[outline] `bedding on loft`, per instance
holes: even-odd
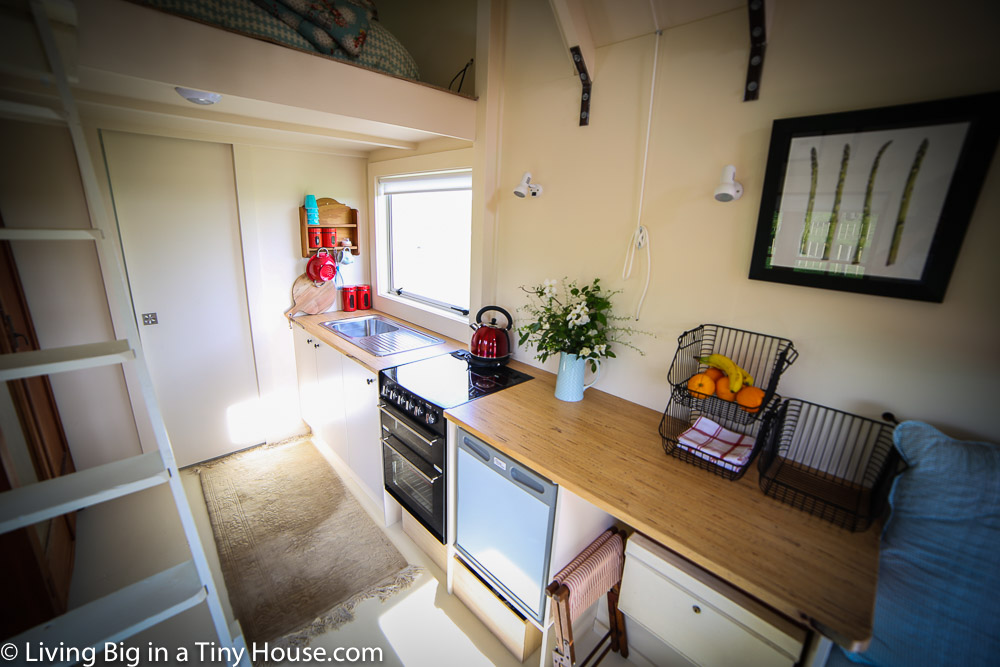
[[[408,79],[419,80],[419,71],[412,57],[398,40],[378,20],[377,8],[372,0],[129,0],[134,3],[283,46],[328,56],[345,62]]]

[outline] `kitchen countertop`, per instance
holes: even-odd
[[[532,375],[535,379],[445,411],[446,417],[529,467],[706,570],[799,622],[816,627],[846,648],[863,651],[871,636],[878,565],[879,525],[855,534],[770,498],[759,489],[756,464],[738,481],[729,481],[665,454],[658,428],[662,414],[593,388],[586,391],[582,402],[567,403],[554,398],[555,374],[512,360],[511,367]],[[462,343],[375,310],[347,312],[334,312],[290,318],[318,339],[345,354],[373,372],[467,347]],[[445,340],[437,345],[383,357],[373,356],[319,325],[323,322],[376,314]]]
[[[644,534],[793,619],[817,628],[850,650],[864,650],[871,636],[878,565],[879,525],[855,534],[768,497],[759,489],[756,463],[738,481],[730,481],[665,454],[658,428],[662,414],[595,389],[588,389],[581,402],[567,403],[554,399],[555,375],[515,361],[510,364],[535,379],[448,410],[445,416],[475,435]]]
[[[288,318],[302,326],[309,333],[319,340],[334,348],[376,374],[381,370],[460,349],[468,349],[467,345],[455,340],[376,310],[375,309],[356,311],[337,311],[311,315],[304,315]],[[325,322],[363,317],[374,315],[398,322],[405,326],[444,340],[442,343],[406,352],[379,357],[371,354],[320,325]]]

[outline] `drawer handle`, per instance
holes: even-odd
[[[698,605],[694,605],[693,604],[692,609],[695,614],[699,614],[701,613],[701,609]]]

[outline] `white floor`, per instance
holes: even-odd
[[[446,593],[445,574],[404,534],[398,522],[384,530],[409,563],[423,566],[425,571],[411,587],[383,603],[373,598],[355,608],[355,621],[313,639],[310,648],[325,648],[328,655],[345,656],[335,649],[377,649],[382,659],[349,663],[439,667],[489,665],[506,667],[520,664],[457,598]],[[168,489],[159,487],[86,509],[78,514],[77,554],[70,604],[74,607],[189,558]],[[125,641],[112,664],[221,664],[206,606],[202,604]],[[184,485],[219,585],[224,586],[198,475],[183,472]],[[596,633],[586,637],[577,637],[581,660],[597,638]],[[615,667],[632,664],[610,652],[601,665]],[[350,480],[344,480],[370,513],[374,507]],[[540,665],[538,651],[523,664]],[[177,659],[182,647],[187,648],[187,661]],[[303,664],[302,658],[281,664]],[[229,615],[228,599],[222,599]]]

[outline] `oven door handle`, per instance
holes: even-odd
[[[429,474],[420,468],[429,465],[421,460],[419,461],[414,459],[414,455],[409,453],[408,448],[404,445],[400,447],[395,446],[390,442],[390,438],[396,439],[390,435],[380,439],[383,444],[398,455],[408,464],[424,479],[430,484],[434,484],[442,475],[435,468],[433,473]]]
[[[440,442],[441,438],[435,438],[434,440],[430,440],[418,432],[381,405],[379,405],[379,409],[383,415],[390,417],[393,421],[402,426],[408,431],[432,448],[436,446]]]

